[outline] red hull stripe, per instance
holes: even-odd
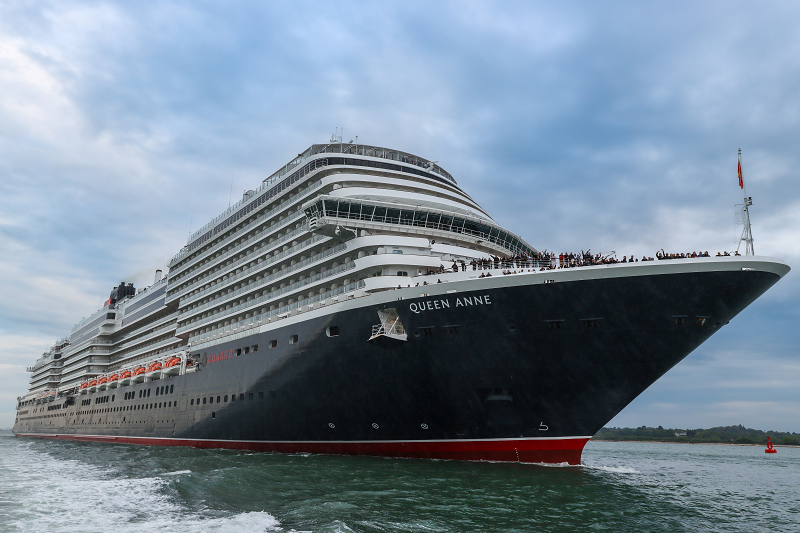
[[[363,441],[349,442],[345,441],[323,442],[314,441],[296,442],[240,441],[160,438],[121,436],[47,434],[20,434],[19,437],[34,437],[69,440],[168,446],[188,446],[200,448],[220,448],[285,453],[309,453],[440,459],[456,460],[540,463],[557,463],[580,464],[581,452],[590,437],[471,440],[409,441]]]

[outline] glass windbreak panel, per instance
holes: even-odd
[[[465,221],[464,219],[458,218],[454,218],[453,223],[451,229],[451,231],[458,232],[460,232],[464,225]]]
[[[508,235],[504,232],[500,232],[500,234],[498,238],[499,242],[502,246],[505,246],[507,241],[508,241]]]
[[[386,207],[376,206],[375,209],[373,216],[373,221],[380,222],[384,222],[386,217],[387,209]]]
[[[333,200],[324,200],[324,207],[326,216],[336,216],[337,206],[337,201]]]
[[[362,220],[371,221],[375,211],[375,207],[370,205],[362,205],[361,212],[361,216]]]
[[[349,215],[350,204],[349,203],[340,201],[338,207],[338,217],[343,218],[347,218]]]
[[[409,210],[401,210],[400,215],[400,223],[406,225],[411,225],[414,216],[414,212]]]
[[[400,210],[396,209],[388,208],[386,216],[387,217],[386,222],[391,223],[398,224],[400,216]]]
[[[434,229],[438,228],[438,227],[440,220],[440,214],[436,213],[430,213],[427,215],[427,219],[426,223],[427,227],[434,228]]]
[[[361,204],[352,203],[350,207],[350,213],[349,218],[354,219],[359,219],[360,217],[361,208]]]
[[[453,221],[453,216],[443,215],[441,217],[440,223],[442,227],[441,229],[449,230],[452,225]]]
[[[428,216],[428,212],[424,212],[416,211],[414,214],[414,225],[416,226],[420,226],[425,227]]]
[[[472,221],[465,220],[464,227],[464,232],[473,235],[481,235],[482,233],[481,229],[481,225],[478,224]]]

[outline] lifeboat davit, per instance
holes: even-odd
[[[84,381],[80,384],[79,389],[79,393],[82,394],[87,394],[88,390],[88,381]]]
[[[117,372],[113,372],[109,374],[108,379],[108,388],[111,389],[118,387],[119,375]]]
[[[97,387],[99,391],[101,391],[106,390],[108,383],[108,377],[105,375],[101,375],[98,379],[97,383]]]
[[[145,375],[149,380],[156,380],[161,378],[162,363],[159,361],[155,361],[148,363]]]
[[[174,356],[167,358],[163,365],[162,370],[162,377],[173,376],[180,374],[181,358]]]
[[[141,383],[144,381],[146,369],[143,365],[136,365],[132,373],[132,377],[131,379],[133,383]]]
[[[128,386],[131,381],[132,373],[130,369],[123,369],[119,375],[119,386]]]
[[[91,392],[96,392],[98,383],[98,381],[96,377],[94,377],[89,379],[88,386],[88,391]]]

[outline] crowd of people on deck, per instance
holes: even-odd
[[[667,253],[663,248],[655,253],[655,257],[643,256],[640,260],[631,255],[624,255],[621,260],[615,256],[598,253],[594,254],[589,250],[576,253],[562,253],[556,254],[546,250],[541,252],[537,251],[531,254],[523,253],[508,257],[504,257],[492,255],[477,259],[472,259],[468,264],[463,260],[453,259],[450,268],[442,265],[434,269],[418,270],[417,275],[422,276],[438,275],[450,272],[466,271],[469,267],[474,271],[486,271],[503,269],[502,275],[514,274],[529,271],[541,271],[599,265],[633,263],[661,260],[670,260],[703,257],[711,257],[708,251],[676,253]],[[717,251],[717,257],[740,255],[738,251],[730,253],[726,251],[721,253]],[[480,278],[491,276],[489,272],[481,273]]]
[[[439,275],[451,272],[466,271],[470,266],[473,271],[483,270],[479,278],[492,277],[490,270],[503,269],[502,274],[508,275],[526,272],[541,271],[599,265],[612,264],[634,263],[661,260],[671,260],[704,257],[711,257],[708,251],[703,252],[667,253],[663,248],[655,253],[655,257],[643,256],[641,260],[626,255],[620,260],[611,255],[593,254],[589,250],[578,253],[556,253],[546,251],[529,254],[524,253],[508,257],[491,255],[487,257],[471,260],[468,264],[463,260],[452,260],[452,267],[446,267],[442,264],[437,268],[417,271],[417,276]],[[738,250],[733,252],[717,252],[716,257],[735,256],[740,256]],[[424,281],[421,286],[427,286],[428,282]],[[442,279],[438,279],[436,283],[442,283]],[[403,287],[398,285],[398,289]],[[420,283],[415,284],[419,287]]]

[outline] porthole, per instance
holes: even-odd
[[[422,423],[421,426],[421,427],[423,430],[427,430],[429,427],[426,423]]]
[[[269,343],[269,348],[276,348],[277,346],[277,340],[271,340]]]
[[[289,344],[293,344],[297,343],[299,338],[298,335],[291,335],[289,338]]]
[[[339,327],[337,326],[331,326],[327,328],[326,329],[326,335],[329,337],[334,337],[339,335]]]
[[[335,424],[333,423],[328,423],[329,428],[333,429],[335,428]]]
[[[378,428],[379,430],[379,425],[376,423],[372,423],[372,428],[377,430]]]

